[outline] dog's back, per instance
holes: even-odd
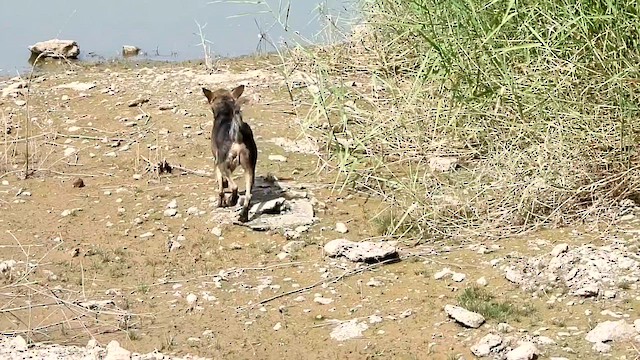
[[[246,184],[245,201],[240,218],[241,221],[248,221],[248,206],[251,199],[251,192],[255,177],[255,171],[257,160],[257,147],[250,126],[243,121],[241,110],[237,101],[244,90],[244,86],[240,86],[231,91],[221,89],[213,92],[207,89],[202,88],[214,115],[214,124],[211,137],[213,154],[216,164],[216,171],[220,188],[220,206],[227,206],[234,205],[237,201],[237,186],[231,179],[231,174],[239,165],[243,167],[245,174]],[[224,188],[229,183],[231,184],[232,196],[229,202],[225,203],[223,195]]]

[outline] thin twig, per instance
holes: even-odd
[[[262,300],[250,306],[250,308],[255,308],[256,306],[263,305],[277,299],[299,293],[308,291],[325,283],[328,284],[332,284],[342,280],[348,277],[372,270],[379,267],[391,263],[393,263],[407,259],[416,255],[408,255],[410,256],[389,259],[367,266],[346,271],[342,274],[329,279],[321,280],[311,285],[286,292]]]

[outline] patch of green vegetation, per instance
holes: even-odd
[[[495,320],[499,322],[505,322],[511,319],[516,319],[521,316],[526,316],[531,314],[533,309],[518,308],[509,302],[496,300],[494,296],[484,289],[476,286],[464,289],[462,293],[457,298],[459,306],[482,315],[488,320]]]

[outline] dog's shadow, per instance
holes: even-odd
[[[249,206],[249,221],[254,220],[265,214],[277,214],[281,204],[276,204],[271,201],[284,198],[287,199],[291,197],[287,194],[287,188],[282,187],[281,183],[269,174],[268,176],[257,176],[254,183],[252,194],[251,204]],[[238,203],[231,208],[234,212],[239,211],[246,200],[246,190],[242,192]],[[225,196],[228,198],[232,195],[226,192]]]
[[[287,189],[283,188],[280,182],[275,179],[271,176],[256,176],[252,197],[252,205],[271,201],[281,197],[286,197]]]

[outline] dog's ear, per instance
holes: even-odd
[[[244,90],[244,85],[239,85],[239,86],[232,90],[231,95],[232,93],[233,98],[237,100],[242,94]]]
[[[208,89],[203,87],[202,89],[204,94],[208,101],[208,103],[212,103],[213,99],[213,92]]]

